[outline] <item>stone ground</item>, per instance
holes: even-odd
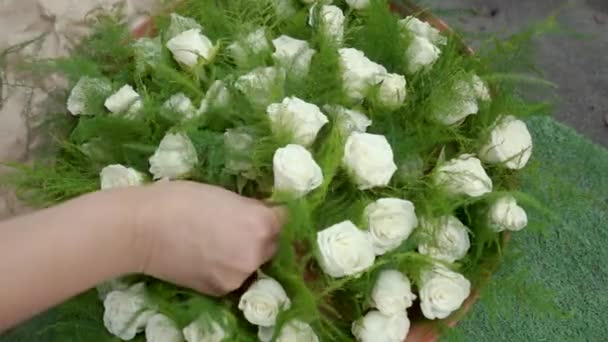
[[[578,36],[563,34],[540,39],[536,61],[548,80],[558,85],[555,118],[572,127],[598,144],[608,147],[608,0],[533,0],[426,0],[428,7],[436,9],[453,26],[475,33],[516,32],[546,17],[556,10],[561,9],[558,20],[563,28],[576,32]]]
[[[109,9],[120,1],[114,0],[0,0],[0,66],[6,64],[10,67],[0,69],[0,143],[0,164],[9,161],[28,161],[31,150],[41,143],[35,128],[40,121],[39,113],[48,105],[46,94],[52,91],[62,80],[51,79],[34,90],[20,85],[21,76],[16,76],[9,71],[11,65],[26,55],[47,58],[66,54],[69,50],[75,34],[86,33],[86,25],[82,20],[96,8]],[[128,0],[125,6],[132,25],[136,25],[138,19],[151,9],[158,0]],[[12,216],[24,210],[11,193],[0,188],[0,219]],[[36,41],[19,50],[15,45],[32,40]],[[8,47],[13,47],[8,55],[4,53]],[[0,172],[4,171],[0,165]]]

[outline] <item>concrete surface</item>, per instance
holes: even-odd
[[[438,9],[442,17],[453,26],[472,33],[516,32],[535,22],[543,19],[557,9],[561,9],[558,19],[561,26],[584,36],[584,38],[565,34],[540,39],[536,59],[538,65],[548,79],[559,86],[555,115],[556,119],[574,128],[580,133],[587,136],[594,142],[608,147],[608,0],[580,0],[576,1],[558,0],[427,0],[423,2],[429,7]]]
[[[27,56],[42,58],[49,58],[67,54],[77,36],[86,33],[87,26],[85,18],[100,9],[110,10],[115,6],[124,6],[130,22],[134,26],[139,18],[151,9],[158,0],[129,0],[120,5],[121,0],[0,0],[0,163],[8,161],[27,161],[30,157],[30,151],[40,143],[40,138],[36,132],[36,128],[41,119],[40,114],[48,104],[48,94],[63,83],[61,79],[51,77],[43,82],[36,82],[37,88],[28,87],[23,84],[33,84],[22,74],[17,74],[11,66]],[[0,220],[23,212],[25,208],[17,202],[13,194],[0,187]],[[3,55],[5,49],[34,39],[34,44],[29,44],[21,49],[15,47],[10,55]],[[4,171],[0,165],[0,173]]]

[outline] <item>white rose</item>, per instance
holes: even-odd
[[[407,308],[411,307],[416,297],[411,290],[411,284],[408,278],[400,272],[395,270],[384,270],[379,275],[373,288],[371,296],[373,306],[386,316],[394,315],[406,313]]]
[[[356,132],[365,133],[368,127],[372,125],[372,121],[363,113],[357,110],[351,109],[336,105],[324,105],[324,110],[335,115],[338,124],[340,128],[342,133],[346,136],[350,136],[351,132]]]
[[[406,80],[404,76],[396,74],[382,74],[374,76],[374,83],[378,85],[378,88],[376,96],[376,101],[383,107],[390,110],[394,110],[403,105],[406,95]]]
[[[275,342],[320,342],[318,337],[310,325],[301,321],[297,320],[292,320],[283,326]]]
[[[293,134],[293,142],[307,147],[313,144],[319,132],[323,126],[329,122],[328,118],[322,113],[318,106],[304,101],[296,97],[287,97],[280,103],[270,104],[267,108],[267,112],[275,132],[285,130]]]
[[[415,155],[401,161],[398,172],[397,172],[399,177],[401,181],[407,182],[416,181],[423,177],[425,164],[423,159],[419,155]]]
[[[149,319],[146,326],[145,330],[146,342],[181,342],[184,340],[181,332],[173,321],[166,316],[161,314],[156,314]]]
[[[378,311],[370,311],[361,319],[353,323],[352,328],[352,332],[358,342],[404,342],[410,329],[410,322],[405,311],[404,313],[388,316],[383,314]]]
[[[345,221],[329,227],[317,233],[317,243],[320,256],[319,262],[325,273],[332,277],[337,278],[346,276],[357,275],[373,265],[375,258],[373,247],[369,238],[365,232],[360,230],[350,221]]]
[[[490,101],[491,99],[490,91],[486,83],[477,75],[473,75],[472,78],[472,84],[473,90],[477,98],[482,101]]]
[[[376,255],[382,255],[400,246],[402,242],[406,240],[417,226],[418,222],[415,212],[414,204],[409,201],[393,198],[384,198],[370,204],[365,208],[364,213],[368,226],[370,236]]]
[[[353,177],[361,190],[384,186],[388,185],[393,175],[396,171],[397,167],[393,159],[393,153],[390,145],[384,136],[365,133],[353,132],[347,140],[343,160],[344,165]]]
[[[210,40],[206,36],[202,34],[200,29],[190,29],[179,34],[172,38],[166,43],[166,47],[171,51],[175,60],[181,64],[191,68],[193,68],[198,65],[200,58],[205,65],[209,63],[214,59],[217,49]]]
[[[277,150],[274,155],[273,160],[274,186],[276,191],[292,193],[298,197],[302,197],[322,184],[323,178],[322,170],[313,158],[310,152],[300,145],[291,144]]]
[[[511,196],[504,196],[492,204],[489,209],[489,221],[490,225],[497,233],[506,230],[515,231],[519,231],[526,227],[528,223],[528,219],[525,210],[518,205],[516,199]]]
[[[422,242],[418,247],[420,254],[427,255],[439,260],[451,263],[463,258],[470,248],[470,241],[468,233],[468,228],[454,216],[446,216],[436,219],[422,221],[422,228],[430,240]]]
[[[426,22],[422,21],[417,18],[413,16],[409,16],[399,21],[400,26],[412,33],[415,36],[426,39],[435,45],[447,45],[447,38],[441,35],[441,32]]]
[[[170,13],[170,24],[166,31],[164,35],[166,40],[170,40],[181,33],[193,29],[197,29],[202,30],[202,27],[195,19],[181,16],[181,15],[174,13]]]
[[[92,115],[94,108],[90,108],[94,101],[98,98],[104,98],[112,93],[112,87],[110,82],[104,79],[85,77],[80,78],[79,80],[71,91],[67,101],[67,108],[70,113],[75,116],[80,115]]]
[[[230,103],[231,96],[229,91],[224,82],[220,80],[215,80],[211,85],[207,91],[203,99],[199,108],[195,114],[199,116],[206,113],[210,110],[227,107]]]
[[[320,342],[318,337],[310,325],[299,320],[295,319],[285,324],[282,328],[275,341],[276,342]],[[258,334],[258,339],[262,342],[268,342],[272,341],[272,337],[274,334],[274,327],[259,327]]]
[[[439,121],[445,125],[457,125],[462,123],[468,116],[477,114],[479,110],[476,91],[471,83],[461,80],[456,82],[451,94],[451,102],[443,108],[440,108],[435,111],[435,116]]]
[[[374,78],[378,75],[383,75],[388,72],[383,66],[373,62],[366,57],[363,52],[352,48],[344,48],[339,50],[339,61],[341,69],[344,89],[348,97],[354,101],[361,101],[367,96],[370,88],[374,82]]]
[[[139,283],[124,291],[114,291],[108,294],[104,301],[104,313],[103,318],[104,324],[109,333],[125,341],[133,339],[137,333],[143,331],[149,319],[154,315],[154,311],[148,310],[149,306],[146,301],[145,288],[145,283]]]
[[[133,51],[135,62],[136,73],[140,76],[147,71],[151,70],[150,66],[156,65],[162,61],[162,48],[161,37],[159,36],[153,38],[148,38],[146,37],[137,39],[133,44]]]
[[[109,158],[106,151],[100,145],[102,142],[100,138],[93,138],[87,142],[82,144],[79,148],[82,153],[88,157],[94,160],[105,159]]]
[[[282,311],[290,308],[291,302],[281,284],[272,278],[264,277],[254,282],[241,297],[239,301],[238,307],[243,313],[245,317],[250,323],[266,327],[275,326],[277,315]]]
[[[118,91],[106,99],[104,104],[107,109],[111,112],[115,114],[124,113],[130,114],[134,114],[142,107],[141,99],[140,95],[129,85],[124,85],[126,86],[121,87]]]
[[[294,0],[272,0],[274,7],[275,12],[277,16],[280,20],[284,20],[290,18],[295,14],[297,13],[297,9],[294,4]]]
[[[102,190],[107,189],[123,187],[143,185],[144,181],[144,175],[132,168],[129,168],[118,164],[105,166],[100,173],[100,177],[101,187]]]
[[[260,326],[258,328],[258,332],[257,336],[259,341],[262,342],[271,342],[274,335],[275,326],[266,327]]]
[[[439,166],[436,176],[436,183],[447,191],[454,195],[466,195],[472,197],[479,197],[492,191],[493,185],[491,178],[487,174],[482,165],[480,160],[469,154],[464,154]]]
[[[167,133],[161,142],[154,155],[149,159],[150,167],[150,173],[154,174],[154,179],[168,178],[169,179],[176,179],[188,175],[198,163],[198,159],[196,150],[188,136],[183,133]]]
[[[408,71],[411,73],[415,73],[425,68],[430,66],[436,62],[440,56],[441,50],[430,42],[428,39],[415,36],[406,52],[406,56],[408,64]]]
[[[232,129],[228,129],[224,134],[224,144],[228,152],[226,163],[226,168],[231,171],[237,173],[249,171],[253,168],[250,158],[254,141],[253,137],[249,134]]]
[[[242,92],[249,100],[253,104],[259,107],[266,107],[275,100],[283,97],[283,86],[286,78],[286,74],[284,69],[276,67],[267,67],[263,68],[257,68],[246,74],[238,78],[235,84],[236,89]]]
[[[293,74],[299,77],[305,76],[309,71],[312,58],[316,52],[316,50],[312,49],[307,41],[295,39],[285,35],[283,35],[271,41],[276,51],[271,55],[276,64],[282,67],[289,72],[293,72]]]
[[[318,14],[318,22],[315,16],[316,6],[311,7],[309,13],[309,25],[314,26],[318,24],[323,34],[337,44],[341,45],[344,37],[345,17],[343,12],[339,7],[331,5],[322,5]]]
[[[226,340],[227,335],[225,331],[221,325],[214,321],[206,322],[202,322],[198,320],[191,323],[182,330],[186,342],[222,342]]]
[[[258,28],[258,29],[250,33],[246,36],[228,46],[228,50],[235,61],[238,65],[243,66],[248,64],[248,59],[252,56],[257,56],[270,51],[270,46],[266,37],[266,32],[264,28]]]
[[[354,9],[360,10],[365,8],[369,6],[370,2],[370,0],[346,0],[347,4]]]
[[[525,123],[512,116],[506,116],[500,120],[491,133],[488,141],[480,150],[480,158],[485,162],[493,164],[504,163],[505,167],[515,170],[519,170],[526,166],[532,154],[533,146],[532,138]]]
[[[138,100],[131,106],[127,112],[125,117],[130,119],[134,119],[140,117],[139,115],[144,106],[142,100]]]
[[[437,319],[443,319],[447,317],[452,313],[460,308],[465,300],[470,296],[470,283],[465,277],[442,266],[437,265],[432,271],[424,272],[421,278],[421,286],[419,292],[422,313],[427,318],[432,320]]]
[[[98,296],[101,301],[104,301],[108,294],[114,291],[126,291],[131,285],[122,278],[115,278],[106,281],[95,286],[98,293]]]
[[[250,134],[239,131],[235,129],[228,129],[224,135],[225,141],[225,145],[232,150],[245,152],[251,148],[254,142],[253,138]]]
[[[177,93],[170,98],[163,104],[163,108],[171,111],[181,115],[185,119],[192,119],[196,110],[193,105],[191,100],[183,93]]]

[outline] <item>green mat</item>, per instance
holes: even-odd
[[[483,300],[476,304],[473,310],[447,340],[485,341],[604,341],[608,339],[608,282],[608,158],[608,151],[589,142],[572,130],[547,117],[531,119],[530,127],[535,139],[535,161],[530,172],[524,173],[523,182],[524,190],[537,198],[556,214],[556,219],[551,221],[543,233],[524,231],[515,235],[514,244],[524,253],[513,262],[503,266],[484,294],[485,298],[493,298],[500,303],[499,310],[488,310]],[[29,341],[57,341],[51,336],[40,331],[44,328],[57,323],[55,313],[49,312],[0,337],[0,342]],[[91,303],[91,310],[83,311],[81,332],[73,341],[99,340],[99,326],[101,322],[101,311],[96,305],[94,295],[90,295],[85,302]],[[523,286],[515,289],[502,287],[523,271],[534,279],[525,279],[525,285],[550,289],[554,292],[553,297],[541,298],[531,298],[522,294],[533,289]],[[548,302],[555,302],[557,309],[550,312],[543,306]],[[539,216],[530,215],[532,220],[540,220]]]
[[[548,118],[536,118],[529,123],[535,139],[535,162],[540,169],[524,173],[523,188],[542,202],[556,215],[556,220],[550,222],[543,234],[525,231],[514,236],[514,242],[524,254],[515,262],[503,266],[484,295],[497,297],[505,314],[494,314],[481,301],[460,325],[454,339],[469,341],[607,341],[608,336],[608,249],[606,245],[608,241],[608,150],[592,144],[572,130]],[[552,298],[539,298],[533,302],[517,293],[508,292],[500,285],[522,270],[534,276],[528,283],[541,285],[553,291],[554,299],[560,312],[548,313],[546,308],[533,308]],[[517,291],[527,291],[524,286]]]

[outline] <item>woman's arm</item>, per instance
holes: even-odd
[[[129,211],[133,206],[133,192],[121,190],[91,194],[55,207],[0,223],[0,273],[2,280],[2,289],[0,293],[0,330],[50,307],[107,279],[137,270],[140,266],[137,254],[137,237],[129,219]]]
[[[247,277],[272,256],[276,247],[276,239],[281,226],[280,218],[275,211],[254,200],[244,198],[219,188],[187,182],[162,182],[153,186],[103,191],[87,195],[58,206],[0,223],[0,271],[2,287],[0,294],[0,332],[105,280],[130,273],[144,273],[213,295],[220,295],[238,288]]]

